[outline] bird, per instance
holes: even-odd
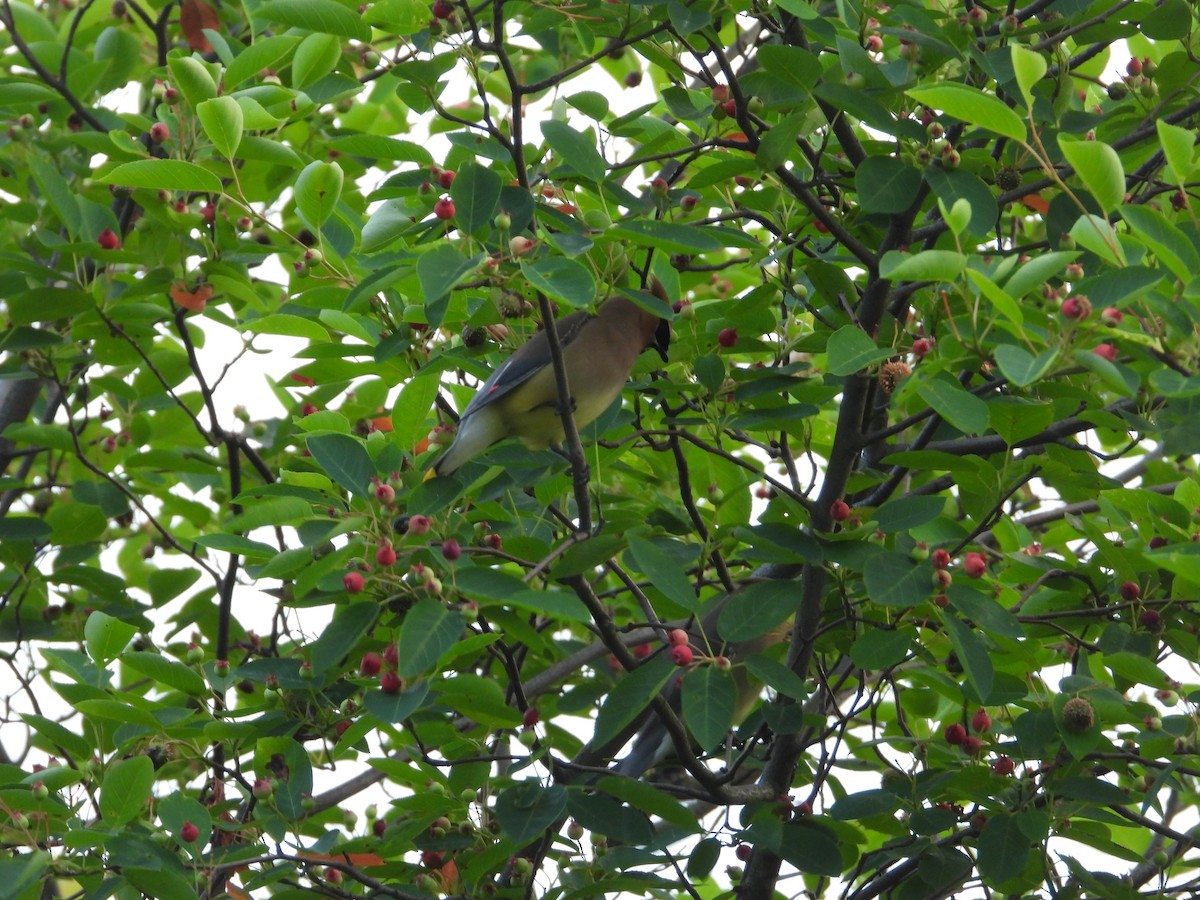
[[[731,664],[730,670],[736,693],[732,722],[735,727],[743,721],[756,705],[762,693],[763,685],[751,676],[745,664],[747,659],[768,649],[786,638],[791,632],[791,620],[787,619],[762,634],[743,641],[725,643],[720,637],[720,617],[731,597],[727,597],[713,607],[690,631],[693,645],[711,648],[711,654],[725,656]],[[674,742],[661,718],[652,713],[637,734],[629,752],[612,767],[612,773],[632,778],[641,778],[674,755]],[[662,694],[678,714],[682,692],[675,678],[663,690]]]
[[[495,369],[463,411],[452,445],[433,465],[426,477],[449,475],[499,441],[510,436],[517,437],[532,451],[559,445],[565,437],[548,336],[541,330]],[[619,294],[609,297],[594,314],[581,309],[555,321],[577,427],[586,426],[607,409],[620,392],[642,351],[653,347],[666,363],[670,334],[669,322]],[[666,294],[658,280],[651,277],[651,294],[666,302]]]

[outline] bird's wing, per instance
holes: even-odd
[[[461,419],[465,419],[481,408],[500,399],[527,381],[552,362],[549,343],[544,331],[539,331],[522,346],[499,365],[479,389],[461,415]],[[594,316],[586,311],[577,311],[569,314],[556,322],[560,345],[563,349],[575,340]]]

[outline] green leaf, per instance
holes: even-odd
[[[1168,178],[1181,187],[1190,180],[1195,167],[1194,134],[1188,130],[1158,118],[1155,123],[1159,140],[1169,167]]]
[[[223,96],[204,101],[197,107],[196,112],[205,133],[218,151],[228,159],[232,159],[241,141],[243,130],[243,109],[233,97]]]
[[[916,605],[931,596],[931,569],[926,565],[919,565],[906,555],[892,552],[884,552],[873,555],[864,572],[864,581],[868,595],[874,603],[890,607],[910,607]]]
[[[319,32],[367,42],[371,39],[371,30],[356,11],[333,0],[272,0],[255,8],[254,15],[267,20],[307,29],[313,32]]]
[[[448,651],[460,637],[465,623],[461,614],[432,599],[425,599],[420,601],[408,611],[401,626],[397,641],[399,664],[397,670],[403,678],[410,678],[431,672],[442,655]]]
[[[364,695],[364,705],[368,713],[383,722],[394,723],[402,722],[420,709],[429,693],[429,681],[420,680],[406,686],[405,689],[393,694],[385,693],[381,690],[371,690]]]
[[[799,603],[796,583],[788,580],[769,580],[753,583],[731,595],[721,611],[718,621],[719,638],[727,642],[739,642],[751,640],[767,633],[796,613]],[[706,638],[711,641],[716,637],[710,634]]]
[[[167,61],[173,84],[192,108],[196,108],[204,101],[218,96],[217,82],[211,70],[200,60],[190,56],[174,56]]]
[[[214,174],[194,164],[179,160],[157,159],[147,159],[121,164],[97,179],[101,182],[135,188],[145,188],[178,192],[191,192],[220,193],[222,189],[221,180]]]
[[[203,696],[208,692],[208,688],[202,676],[192,668],[155,652],[131,651],[121,656],[122,664],[162,685],[182,692],[191,696]]]
[[[964,255],[955,251],[943,250],[925,250],[912,255],[891,250],[881,259],[880,274],[891,281],[955,281],[961,276],[967,261]]]
[[[892,351],[878,346],[858,325],[846,325],[831,335],[826,346],[827,369],[831,375],[844,376],[856,373],[890,356]]]
[[[965,674],[975,691],[981,702],[986,703],[992,689],[994,674],[991,658],[987,648],[976,632],[948,611],[944,616],[947,633]]]
[[[801,872],[832,877],[840,875],[842,871],[842,853],[837,835],[828,827],[817,821],[803,819],[783,824],[779,855]]]
[[[867,670],[885,669],[898,664],[907,657],[913,645],[913,632],[906,630],[875,629],[859,636],[851,646],[849,653],[852,660],[858,667]]]
[[[554,152],[560,165],[568,166],[585,179],[598,184],[603,180],[607,164],[596,148],[595,140],[588,134],[577,131],[564,122],[553,120],[542,122],[542,133],[547,143]]]
[[[580,263],[574,260],[556,256],[551,256],[532,262],[521,261],[522,272],[531,285],[551,297],[575,307],[587,307],[596,297],[596,283],[590,271]]]
[[[603,746],[611,741],[645,709],[676,672],[676,668],[666,653],[651,658],[620,680],[605,699],[597,715],[592,743],[597,746]]]
[[[118,761],[105,774],[101,783],[99,807],[103,824],[110,829],[119,828],[139,815],[149,801],[154,781],[154,767],[150,759],[142,754]]]
[[[483,606],[493,605],[527,610],[538,614],[583,623],[590,622],[591,618],[583,604],[573,592],[551,587],[539,590],[531,588],[511,573],[483,567],[463,568],[456,573],[455,584],[462,595],[478,602]]]
[[[721,249],[723,245],[711,232],[698,226],[690,226],[645,219],[631,219],[616,224],[606,231],[606,236],[621,239],[627,239],[636,244],[653,247],[669,253],[683,254],[708,252]]]
[[[629,552],[636,566],[667,599],[689,613],[695,613],[699,608],[694,588],[674,558],[651,542],[632,535],[629,539]]]
[[[631,778],[619,777],[605,777],[596,783],[597,789],[613,796],[636,809],[657,817],[686,833],[694,833],[701,830],[697,817],[672,796],[648,783]]]
[[[1026,135],[1025,126],[1020,117],[1010,108],[997,98],[965,85],[945,82],[934,85],[924,85],[909,89],[906,93],[921,103],[940,110],[953,117],[1024,144]]]
[[[1041,288],[1043,283],[1064,271],[1066,265],[1073,261],[1079,254],[1073,251],[1058,251],[1037,255],[1020,265],[1004,284],[1004,289],[1011,297],[1019,299],[1032,290]]]
[[[410,379],[403,385],[392,410],[393,439],[400,448],[413,448],[429,431],[427,416],[436,398],[440,384],[436,377],[429,375],[420,375]]]
[[[527,843],[551,827],[565,812],[568,797],[566,788],[557,785],[543,786],[541,782],[531,779],[516,784],[504,790],[496,800],[495,815],[504,835],[517,846]]]
[[[862,209],[869,213],[892,214],[901,213],[913,203],[921,186],[922,175],[914,166],[900,159],[890,156],[870,156],[854,171],[855,186],[859,194]]]
[[[1109,212],[1116,210],[1123,203],[1126,190],[1125,176],[1120,157],[1110,145],[1099,141],[1068,141],[1060,135],[1059,146],[1064,157],[1075,171],[1084,186],[1104,211]]]
[[[1160,212],[1147,206],[1128,205],[1121,209],[1122,217],[1131,228],[1134,237],[1152,251],[1159,262],[1166,266],[1175,276],[1186,283],[1191,281],[1200,270],[1200,253],[1186,235]]]
[[[495,728],[512,728],[520,726],[523,720],[522,714],[506,702],[504,690],[496,680],[465,672],[437,685],[439,702],[449,706],[456,711],[471,718],[478,723]]]
[[[314,673],[328,680],[335,678],[338,669],[363,637],[375,624],[379,616],[379,606],[372,600],[358,600],[342,604],[337,607],[331,620],[318,639],[310,645],[308,654]]]
[[[1029,856],[1032,842],[1020,829],[1016,817],[1004,812],[992,812],[982,830],[977,846],[977,858],[980,875],[986,883],[997,889],[1001,889],[1004,883],[1019,876],[1023,871]]]
[[[354,495],[365,497],[370,495],[370,480],[376,473],[374,464],[361,441],[348,435],[332,433],[307,436],[305,445],[315,461],[337,484]]]
[[[830,809],[830,817],[843,821],[849,821],[893,814],[900,808],[900,799],[894,792],[884,789],[871,789],[840,797]]]
[[[279,64],[297,45],[301,40],[298,36],[289,34],[260,37],[251,45],[243,49],[226,68],[223,80],[226,91],[236,89],[244,82],[257,75],[263,70],[274,70],[280,68]]]
[[[682,690],[682,708],[684,719],[692,735],[703,751],[709,752],[721,742],[734,724],[735,707],[737,702],[737,691],[731,672],[719,670],[716,666],[706,665],[694,669],[684,676]]]
[[[688,877],[692,879],[705,879],[715,867],[720,858],[722,845],[716,838],[709,837],[701,840],[693,849],[688,859],[686,869]]]
[[[498,207],[502,188],[501,176],[489,169],[472,162],[459,168],[450,188],[450,196],[454,201],[456,209],[455,220],[459,227],[468,234],[474,234],[490,227]]]
[[[944,419],[956,428],[967,434],[981,434],[986,431],[988,424],[988,407],[984,401],[970,393],[948,374],[943,373],[933,379],[917,381],[916,388],[919,395]]]
[[[344,176],[340,167],[334,163],[315,161],[305,167],[297,178],[294,186],[297,210],[312,230],[319,231],[320,227],[333,213],[341,194]]]
[[[1033,87],[1042,80],[1047,70],[1047,63],[1045,58],[1039,53],[1014,42],[1010,46],[1012,66],[1022,95],[1027,107],[1033,107]]]
[[[1019,305],[1015,300],[987,276],[977,270],[968,268],[966,274],[992,304],[995,309],[1010,321],[1019,326],[1023,324],[1024,318]]]
[[[430,326],[435,327],[440,325],[448,304],[451,290],[460,282],[475,271],[478,257],[467,257],[449,243],[441,243],[432,250],[424,254],[417,260],[416,271],[425,303],[426,317]]]
[[[909,531],[936,519],[945,510],[946,502],[945,497],[935,496],[907,495],[891,500],[877,510],[873,516],[876,526],[885,533]]]
[[[332,33],[314,33],[306,36],[297,48],[292,63],[292,73],[291,80],[293,88],[300,90],[313,84],[333,70],[337,64],[342,54],[342,42]]]
[[[764,171],[771,171],[783,165],[798,149],[796,141],[807,121],[807,116],[802,114],[794,114],[781,120],[762,136],[755,157],[758,167]]]
[[[91,613],[84,624],[84,634],[86,647],[89,655],[98,665],[103,666],[117,658],[137,633],[137,627],[97,610]]]
[[[1086,249],[1094,253],[1112,265],[1122,267],[1126,265],[1125,256],[1116,232],[1111,224],[1103,217],[1092,214],[1080,216],[1070,230],[1069,235]]]
[[[999,344],[993,352],[996,363],[1002,374],[1017,387],[1025,387],[1039,380],[1052,368],[1057,356],[1056,348],[1050,348],[1035,357],[1022,347],[1011,344]]]

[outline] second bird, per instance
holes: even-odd
[[[433,466],[434,474],[447,476],[497,442],[511,436],[519,438],[528,448],[538,450],[562,443],[564,435],[548,338],[540,331],[492,372],[463,412],[453,444]],[[597,312],[575,311],[556,322],[577,428],[587,425],[605,411],[622,390],[640,353],[653,346],[666,362],[669,339],[669,323],[619,294],[606,299]],[[660,284],[652,283],[652,291],[661,298],[665,296]]]

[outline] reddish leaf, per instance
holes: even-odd
[[[199,284],[194,291],[189,291],[186,285],[182,283],[175,283],[170,290],[170,296],[175,303],[184,308],[194,312],[199,312],[203,311],[208,300],[212,297],[214,292],[210,284]]]
[[[180,24],[189,46],[192,50],[203,53],[212,52],[212,45],[204,34],[203,29],[219,30],[220,22],[215,10],[203,0],[183,0],[180,7]]]

